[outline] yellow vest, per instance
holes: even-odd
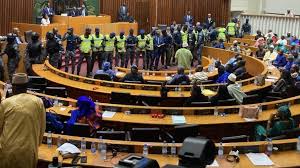
[[[223,39],[224,43],[226,40],[226,29],[224,28],[219,28],[218,31],[218,40]]]
[[[106,41],[105,42],[105,46],[104,51],[109,52],[114,51],[115,43],[114,45],[115,41],[115,36],[114,38],[110,38],[110,36],[108,35],[105,36]]]
[[[98,39],[95,33],[94,35],[92,35],[94,42],[94,44],[93,51],[97,52],[98,51],[102,51],[103,50],[102,45],[104,38],[105,37],[101,34],[100,33]]]
[[[235,31],[235,25],[237,25],[233,22],[230,22],[230,24],[229,22],[227,26],[228,30],[228,34],[233,36],[233,34],[234,36],[236,32]]]
[[[124,34],[123,39],[119,38],[121,37],[119,36],[116,37],[117,41],[117,48],[119,53],[124,52],[126,52],[125,44],[126,40],[126,36]]]
[[[154,38],[150,35],[152,34],[148,34],[147,37],[148,42],[149,40],[149,44],[146,45],[146,49],[150,51],[153,51],[154,49],[154,43],[153,42]]]
[[[146,43],[147,39],[146,35],[144,35],[144,39],[143,40],[140,34],[137,38],[138,40],[138,45],[137,43],[138,48],[137,49],[141,51],[146,51]]]
[[[91,51],[92,47],[92,42],[90,42],[94,39],[93,38],[90,34],[88,38],[85,38],[85,35],[81,35],[80,38],[81,39],[80,50],[81,52],[87,54]]]
[[[184,31],[181,32],[182,44],[187,43],[188,43],[188,33],[186,32],[182,32]]]

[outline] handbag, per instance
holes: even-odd
[[[239,110],[239,114],[242,118],[257,119],[258,119],[259,111],[259,107],[256,105],[244,105],[246,106],[241,106]]]
[[[265,81],[266,77],[263,75],[259,75],[255,77],[255,85],[258,86],[264,86],[265,85]]]

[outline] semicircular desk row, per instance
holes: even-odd
[[[33,65],[33,71],[39,76],[43,77],[49,81],[67,87],[70,97],[75,98],[81,95],[88,95],[103,102],[108,102],[110,94],[113,92],[124,93],[129,93],[134,96],[160,97],[160,92],[161,86],[156,85],[142,84],[136,84],[117,82],[106,81],[93,79],[75,75],[64,72],[57,69],[51,66],[47,60],[44,65],[38,64]],[[266,81],[265,85],[261,86],[257,86],[254,84],[255,76],[262,75],[270,75],[278,79],[280,75],[280,71],[275,68],[270,69],[261,61],[253,57],[243,56],[246,61],[246,66],[247,72],[253,77],[243,80],[237,82],[242,84],[242,90],[245,92],[251,92],[259,90],[270,87],[272,84],[272,82]],[[224,63],[228,61],[234,54],[233,52],[220,49],[217,49],[208,47],[204,47],[204,55],[207,55],[212,58],[217,59]],[[181,86],[167,86],[172,90],[168,93],[168,97],[175,98],[186,97],[190,97],[190,85],[183,85]],[[206,88],[211,89],[215,88],[219,86],[219,84],[208,84],[206,85],[202,85]],[[181,92],[174,90],[179,87],[181,87]],[[151,77],[155,78],[156,76]]]
[[[168,164],[178,165],[179,161],[178,156],[163,155],[159,154],[163,145],[162,143],[144,142],[123,141],[113,140],[103,140],[103,142],[107,144],[111,147],[116,146],[120,147],[121,146],[132,147],[134,151],[128,151],[131,153],[122,152],[118,152],[117,156],[113,158],[108,156],[107,160],[104,161],[100,159],[100,154],[97,152],[92,154],[90,150],[86,150],[87,163],[78,163],[78,165],[85,167],[85,166],[92,167],[113,167],[121,160],[130,154],[134,153],[141,156],[143,145],[146,143],[150,146],[148,158],[154,159],[158,161],[160,168]],[[275,151],[270,157],[274,165],[269,167],[296,167],[300,166],[300,153],[294,150],[296,145],[297,139],[287,139],[283,140],[273,140],[273,146],[277,147],[280,151]],[[47,164],[52,162],[52,156],[59,156],[56,150],[57,146],[55,145],[59,136],[64,141],[74,142],[78,144],[82,138],[80,137],[60,135],[58,134],[52,134],[54,144],[49,148],[47,145],[43,144],[39,147],[39,152],[38,156],[39,160],[39,165],[43,164]],[[259,152],[264,153],[267,144],[263,141],[259,142],[248,142],[226,143],[223,144],[224,150],[225,155],[235,148],[241,151],[241,153],[255,152]],[[240,154],[240,160],[238,163],[230,162],[226,161],[225,157],[221,158],[217,157],[216,160],[219,166],[217,167],[228,167],[245,168],[260,167],[258,166],[254,166],[245,154]],[[85,138],[87,144],[93,143],[99,143],[99,140],[94,138]],[[65,165],[70,165],[72,159],[66,159],[62,160],[61,156],[59,159]],[[178,143],[175,145],[178,151],[182,144]],[[44,141],[48,135],[44,134]],[[214,144],[217,146],[220,144]]]

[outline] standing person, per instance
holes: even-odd
[[[223,42],[225,42],[227,41],[226,35],[227,37],[227,32],[226,28],[222,27],[221,26],[218,30],[218,38],[216,39],[221,40],[222,38]]]
[[[49,26],[47,25],[51,24],[51,22],[48,16],[49,15],[44,14],[42,20],[41,21],[41,25],[44,26]]]
[[[104,36],[100,33],[100,29],[98,28],[99,27],[95,28],[95,34],[92,35],[94,43],[93,48],[92,55],[91,66],[91,70],[93,70],[95,62],[96,62],[97,59],[98,63],[98,68],[100,69],[102,68],[103,60],[104,62],[103,53],[103,46]]]
[[[135,56],[135,52],[137,41],[136,37],[134,35],[134,30],[132,29],[129,30],[129,35],[127,36],[126,43],[127,58],[129,58],[129,59],[126,59],[125,64],[125,68],[127,68],[128,64],[128,62],[130,58],[130,64],[132,67]]]
[[[62,65],[62,57],[64,50],[62,43],[62,37],[58,32],[59,30],[57,28],[53,28],[53,31],[54,37],[56,40],[60,45],[59,57],[58,64],[58,69],[60,69]]]
[[[104,38],[104,50],[105,58],[105,62],[109,62],[112,66],[113,61],[112,61],[114,53],[115,43],[116,38],[115,37],[115,33],[110,33],[110,35],[106,35]]]
[[[198,65],[202,65],[202,52],[204,45],[206,45],[208,38],[208,31],[206,27],[206,25],[204,25],[202,30],[198,34],[196,45],[197,45],[197,58],[194,59],[197,59],[198,63]]]
[[[171,65],[171,46],[173,42],[173,41],[172,37],[168,34],[166,30],[164,30],[163,29],[162,34],[163,41],[165,45],[163,47],[163,52],[161,61],[163,66],[164,64],[164,68],[167,69],[169,65],[170,67]]]
[[[7,36],[7,43],[6,47],[4,51],[4,54],[6,54],[8,58],[7,66],[9,78],[10,82],[11,81],[14,73],[15,73],[19,63],[20,58],[19,55],[19,48],[18,44],[16,44],[15,40],[15,36],[13,34],[9,33]]]
[[[188,31],[187,33],[188,26],[184,25],[181,32],[181,41],[183,46],[183,42],[184,43],[188,44]]]
[[[242,34],[245,35],[250,35],[251,33],[251,29],[252,31],[251,26],[249,22],[249,18],[247,18],[246,21],[242,26]]]
[[[151,66],[150,67],[153,56],[154,52],[154,41],[155,31],[152,31],[151,33],[147,35],[147,39],[146,52],[146,60],[144,60],[145,64],[145,69],[150,70]]]
[[[1,157],[0,166],[2,168],[33,168],[37,166],[38,160],[38,146],[42,143],[43,135],[45,131],[46,123],[46,114],[45,109],[43,103],[41,99],[35,96],[26,93],[27,89],[28,79],[27,75],[22,73],[14,74],[12,80],[12,89],[14,96],[8,98],[1,102],[0,109],[0,159]]]
[[[182,42],[181,31],[181,27],[179,26],[177,26],[177,28],[174,32],[173,38],[174,48],[174,55],[171,57],[173,57],[172,62],[173,65],[175,65],[175,54],[179,48],[180,49],[182,46]]]
[[[191,65],[193,58],[193,56],[190,50],[186,49],[188,48],[188,44],[186,43],[184,43],[182,48],[177,51],[175,55],[176,62],[179,64],[177,65],[184,68],[185,69],[189,69],[187,70],[191,69]]]
[[[63,41],[67,41],[66,47],[65,62],[65,72],[68,72],[69,70],[69,63],[71,59],[71,70],[73,75],[75,72],[75,68],[76,60],[75,55],[79,36],[78,38],[73,32],[73,28],[71,27],[69,27],[67,32],[64,36],[62,40]]]
[[[290,11],[292,10],[287,10],[287,12],[285,14],[286,17],[294,17],[294,14]]]
[[[79,40],[80,46],[80,52],[81,52],[79,60],[77,67],[77,75],[79,75],[80,74],[81,66],[83,62],[84,59],[86,59],[87,64],[87,68],[86,75],[87,77],[91,76],[91,56],[92,46],[94,42],[93,41],[93,37],[91,35],[91,29],[86,27],[85,34],[80,36]]]
[[[139,61],[140,55],[142,55],[143,61],[143,69],[147,68],[145,67],[146,51],[146,47],[147,39],[145,33],[145,31],[144,30],[140,30],[140,34],[141,35],[137,36],[137,44],[136,55],[136,59],[135,63],[138,68],[139,66]]]
[[[42,9],[42,14],[43,16],[46,15],[49,17],[50,22],[52,22],[52,19],[54,15],[54,11],[49,2],[48,2],[46,6]]]
[[[43,46],[41,41],[39,39],[39,34],[35,32],[33,32],[31,37],[32,41],[28,43],[27,47],[26,48],[26,55],[25,59],[26,71],[28,75],[32,75],[34,74],[32,70],[32,64],[34,64],[41,63],[42,57]]]
[[[187,11],[187,12],[183,19],[185,25],[186,24],[188,26],[189,26],[193,25],[193,21],[194,21],[192,14],[191,16],[191,11]]]
[[[163,44],[164,46],[163,38],[162,38],[160,30],[156,30],[156,34],[154,38],[154,56],[151,62],[151,67],[152,67],[154,63],[154,70],[158,71],[159,59],[161,58],[163,51]]]
[[[124,32],[122,31],[121,33],[120,31],[120,35],[116,37],[116,43],[115,41],[116,49],[115,66],[120,66],[120,64],[119,63],[121,59],[121,67],[125,67],[125,60],[129,58],[126,58],[127,54],[126,56],[126,37]]]
[[[19,44],[24,43],[24,42],[21,35],[20,36],[20,32],[19,28],[13,28],[13,34],[15,37],[16,43]]]
[[[205,21],[206,26],[207,24],[208,29],[209,29],[214,26],[215,26],[215,22],[212,18],[210,13],[209,13]]]
[[[236,19],[232,19],[231,22],[229,22],[226,28],[228,36],[229,37],[228,40],[229,41],[231,37],[235,37],[236,35],[237,30],[235,20]]]
[[[194,55],[196,41],[196,37],[194,31],[193,33],[193,29],[191,26],[188,31],[188,42],[189,50],[190,50],[192,54],[194,59],[196,59]],[[193,65],[193,60],[192,63]]]
[[[47,36],[46,50],[49,57],[49,62],[53,67],[58,68],[59,62],[59,57],[60,45],[55,38],[53,32],[48,32],[46,36]]]
[[[88,11],[85,5],[83,3],[81,10],[81,16],[88,16],[88,14],[89,16]]]
[[[127,7],[126,3],[124,3],[120,6],[118,16],[118,20],[121,22],[126,20],[127,15],[128,11],[128,7]]]

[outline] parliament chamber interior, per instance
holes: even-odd
[[[295,7],[300,5],[299,0],[282,1],[278,0],[1,0],[0,37],[0,168],[59,168],[63,167],[104,168],[227,168],[276,167],[295,168],[300,166],[300,10]]]

